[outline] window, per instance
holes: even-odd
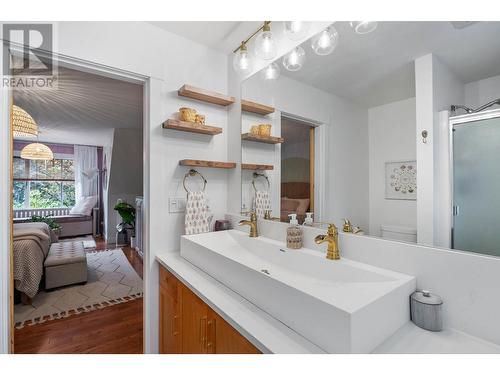
[[[75,203],[75,189],[73,160],[69,159],[56,159],[49,161],[26,160],[18,157],[14,157],[13,164],[13,174],[14,178],[13,193],[13,199],[14,209],[72,207]]]

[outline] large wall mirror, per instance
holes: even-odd
[[[259,217],[287,222],[290,214],[296,214],[301,224],[311,212],[315,222],[333,222],[340,228],[356,234],[458,249],[500,256],[500,164],[497,157],[500,146],[500,113],[498,103],[475,113],[467,113],[500,97],[500,22],[379,22],[374,30],[367,33],[348,22],[334,22],[324,40],[313,37],[242,83],[242,189],[241,212],[256,211]],[[432,81],[435,95],[430,122],[425,133],[418,127],[421,93],[428,81],[417,61],[428,54],[432,55]],[[446,90],[450,91],[449,100],[440,100]],[[452,104],[463,106],[450,111]],[[431,223],[426,223],[425,215],[429,215]],[[318,43],[326,43],[324,48],[318,48]]]

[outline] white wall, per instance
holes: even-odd
[[[368,112],[369,152],[369,235],[380,236],[380,225],[395,225],[416,228],[417,214],[415,200],[393,200],[385,199],[385,163],[393,161],[407,161],[416,160],[416,144],[415,131],[416,127],[415,106],[415,97],[371,108]]]
[[[119,198],[135,207],[135,197],[143,194],[143,130],[141,129],[114,129],[114,134],[111,154],[106,156],[106,162],[109,163],[108,170],[108,179],[107,188],[105,191],[106,199],[103,201],[106,203],[105,210],[105,238],[108,243],[115,243],[116,239],[116,227],[120,219],[118,213],[114,210],[114,206]]]
[[[340,226],[344,217],[350,218],[354,225],[358,225],[368,229],[368,110],[346,99],[339,97],[292,79],[283,76],[272,86],[267,86],[264,90],[261,79],[256,75],[243,83],[242,96],[246,99],[272,105],[277,109],[274,115],[273,127],[276,135],[280,135],[278,120],[281,112],[312,121],[324,127],[325,140],[317,139],[324,142],[323,154],[325,163],[324,172],[316,170],[316,176],[324,179],[325,193],[324,214],[321,220],[334,222]],[[278,174],[280,170],[280,147],[277,146],[264,156],[262,148],[260,157],[270,163],[275,160],[275,169],[269,173],[276,181],[280,181]],[[243,119],[244,130],[251,123],[245,115]],[[274,197],[273,208],[279,204],[279,192]],[[244,163],[248,154],[244,147]],[[243,186],[248,185],[244,178]]]
[[[465,84],[465,105],[472,108],[476,108],[481,106],[493,100],[500,98],[500,76],[495,76],[489,78]],[[490,108],[491,110],[499,107],[495,106]]]

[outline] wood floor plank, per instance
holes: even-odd
[[[27,326],[14,332],[14,353],[19,354],[60,354],[64,353],[69,354],[87,353],[100,354],[138,354],[143,353],[143,298],[127,302],[98,310],[40,324],[32,326]],[[142,260],[135,250],[129,247],[122,247],[123,251],[129,261],[141,278],[143,277],[143,265]],[[102,241],[96,241],[97,245],[96,250],[104,250],[109,247]]]

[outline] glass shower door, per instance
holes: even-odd
[[[457,124],[453,127],[453,234],[452,248],[470,251],[491,255],[500,256],[500,117]]]

